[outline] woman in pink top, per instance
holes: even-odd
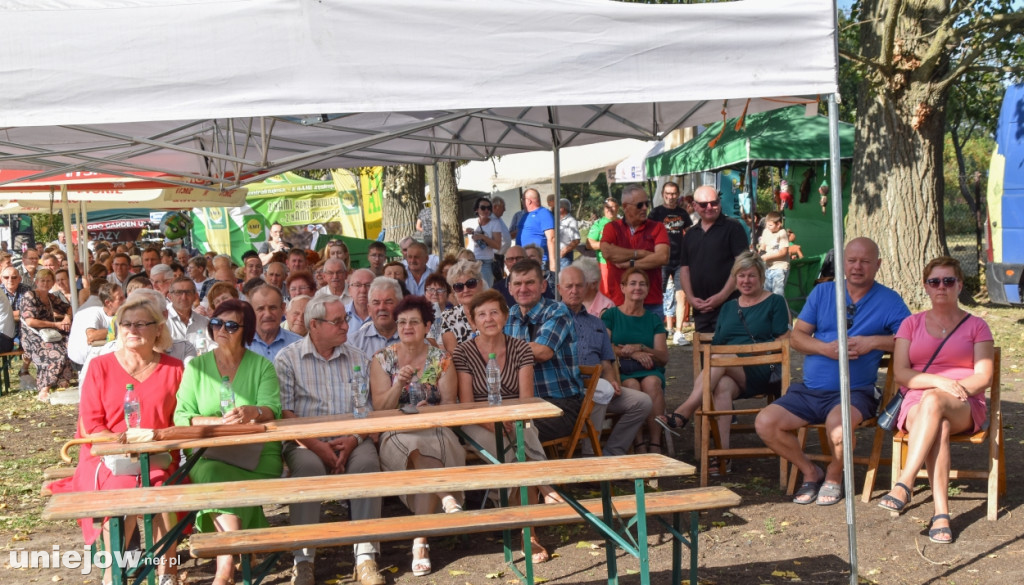
[[[949,257],[940,257],[929,262],[924,271],[925,289],[931,300],[932,309],[906,318],[897,332],[893,356],[895,379],[905,394],[897,425],[909,434],[906,465],[893,490],[880,501],[879,506],[899,513],[911,500],[913,483],[922,464],[927,467],[934,506],[934,514],[929,525],[929,539],[936,543],[951,543],[953,539],[948,510],[947,488],[950,468],[949,435],[979,431],[986,420],[985,389],[991,385],[993,374],[993,337],[985,321],[969,314],[959,307],[957,298],[963,287],[963,275],[959,261]]]

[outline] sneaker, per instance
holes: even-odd
[[[315,585],[314,568],[313,562],[309,561],[303,561],[296,564],[293,569],[293,575],[291,579],[291,585]]]
[[[677,331],[672,338],[673,343],[678,346],[686,346],[690,345],[690,343],[683,332]]]

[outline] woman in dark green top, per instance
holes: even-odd
[[[746,252],[737,257],[731,272],[741,296],[723,304],[718,318],[712,345],[738,345],[778,340],[789,336],[790,316],[784,297],[765,291],[765,264],[754,252]],[[769,379],[771,373],[769,365],[736,367],[713,367],[710,374],[710,383],[716,405],[726,409],[733,399],[769,394],[779,395],[780,388],[770,386]],[[702,403],[703,387],[702,372],[695,375],[694,389],[685,402],[667,417],[659,417],[659,422],[672,429],[682,428]],[[728,448],[731,419],[718,416],[719,429],[724,448]]]
[[[643,305],[649,290],[648,277],[642,269],[631,268],[622,273],[621,282],[624,300],[622,305],[608,309],[600,317],[608,329],[615,354],[619,361],[622,386],[642,391],[652,398],[652,409],[646,424],[649,439],[645,440],[642,428],[636,439],[635,450],[639,453],[661,452],[661,429],[656,423],[655,415],[665,411],[664,395],[665,367],[667,360],[667,332],[661,318],[645,309]]]

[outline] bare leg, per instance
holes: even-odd
[[[832,451],[833,456],[826,469],[825,480],[826,484],[843,485],[843,460],[842,421],[841,407],[837,405],[830,411],[825,423],[826,432]],[[861,413],[855,408],[851,408],[850,422],[851,426],[855,426],[863,420]],[[827,504],[838,500],[838,498],[832,499],[831,497],[818,495],[818,504]],[[851,438],[851,450],[855,445],[855,434]]]
[[[787,460],[799,469],[806,481],[820,481],[823,477],[821,470],[806,456],[795,435],[791,432],[805,426],[808,422],[776,404],[771,404],[764,408],[757,416],[755,420],[755,430],[763,442],[776,453]]]
[[[231,555],[222,555],[217,557],[216,566],[216,572],[213,585],[225,585],[234,581],[234,557]],[[215,518],[214,523],[219,532],[227,532],[241,530],[241,525],[240,520],[237,516],[230,514],[221,514]]]
[[[738,396],[741,390],[741,386],[733,377],[726,375],[721,378],[717,386],[714,387],[713,398],[714,408],[717,410],[727,410],[731,409],[734,398]],[[731,422],[731,417],[727,416],[718,416],[716,422],[718,426],[719,434],[722,442],[721,447],[728,449],[730,444]],[[742,368],[730,368],[730,370],[735,369],[739,369],[742,373]]]
[[[701,407],[704,388],[704,379],[703,370],[695,377],[693,390],[687,398],[674,412],[688,419],[692,417],[694,412]],[[710,373],[710,387],[715,388],[726,372],[726,368],[718,367],[712,367]],[[661,412],[652,407],[652,413]]]
[[[661,454],[662,438],[662,428],[656,422],[656,415],[664,412],[665,408],[664,393],[661,379],[656,376],[652,375],[644,377],[641,383],[641,390],[651,398],[652,404],[651,412],[648,417],[646,425],[650,439],[650,446],[657,449]]]

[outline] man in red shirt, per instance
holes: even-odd
[[[607,286],[616,305],[621,305],[624,299],[619,282],[624,271],[633,266],[643,269],[647,274],[650,281],[650,291],[644,305],[646,309],[664,318],[662,301],[664,286],[660,269],[669,261],[670,241],[663,224],[646,218],[651,201],[642,186],[629,184],[623,189],[622,200],[623,218],[609,222],[605,227],[601,239],[600,250],[608,265]]]

